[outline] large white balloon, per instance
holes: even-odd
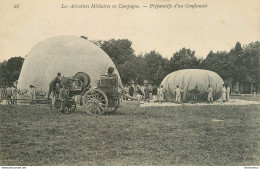
[[[165,93],[165,98],[170,101],[175,101],[175,96],[176,98],[175,91],[177,85],[178,85],[180,89],[185,90],[182,94],[182,100],[184,101],[188,101],[192,99],[191,96],[191,90],[195,89],[196,85],[198,86],[199,95],[198,96],[198,100],[202,101],[207,99],[207,91],[206,93],[209,83],[213,89],[213,97],[215,101],[221,97],[221,92],[224,82],[220,76],[216,73],[211,71],[199,69],[184,69],[182,70],[176,71],[169,74],[165,77],[161,83],[166,92]]]
[[[48,87],[50,82],[57,74],[59,72],[66,77],[74,76],[78,72],[85,72],[90,76],[91,80],[91,85],[95,86],[100,78],[101,75],[104,75],[108,67],[115,67],[115,72],[119,77],[119,83],[121,83],[120,77],[118,72],[113,62],[110,58],[104,51],[94,44],[88,40],[73,36],[57,36],[40,42],[32,49],[26,57],[24,62],[18,82],[18,88],[22,90],[24,89],[28,89],[30,84],[36,87],[36,90],[46,92],[48,91]]]

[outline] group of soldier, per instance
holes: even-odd
[[[6,99],[8,103],[6,104],[14,103],[16,102],[17,96],[18,91],[15,85],[8,85],[7,87],[3,85],[1,86],[0,87],[0,102],[5,99],[5,101]]]
[[[222,101],[224,102],[228,102],[229,101],[230,93],[230,86],[228,85],[223,84],[222,93]]]
[[[153,101],[157,101],[162,102],[164,101],[165,94],[165,90],[162,85],[158,88],[154,87],[152,90]],[[199,92],[197,84],[194,89],[188,91],[192,101],[191,104],[196,104],[198,101]],[[139,87],[137,87],[137,97],[145,98],[144,99],[144,101],[149,101],[150,98],[149,95],[150,90],[149,92],[147,85],[146,84],[144,91],[145,94],[141,91]],[[223,84],[222,94],[222,98],[223,102],[225,102],[229,101],[230,91],[230,87],[231,86]],[[175,93],[175,103],[180,104],[182,99],[182,94],[184,91],[177,85],[174,91]],[[209,84],[206,91],[207,95],[207,101],[208,103],[212,103],[214,102],[213,95],[213,91],[214,93],[212,86]],[[129,92],[130,96],[133,96],[134,90],[135,89],[131,86],[129,89]]]
[[[25,90],[27,91],[22,91],[18,90],[16,84],[12,84],[14,85],[10,85],[6,87],[3,85],[4,86],[0,86],[0,103],[2,100],[6,100],[6,104],[16,104],[18,99],[18,95],[24,95],[25,93],[30,96],[29,97],[31,100],[36,99],[36,94],[35,87],[32,85],[29,86],[29,91]]]

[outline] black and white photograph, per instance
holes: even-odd
[[[0,0],[0,165],[2,169],[25,169],[34,166],[70,167],[85,166],[91,167],[96,166],[133,166],[155,166],[186,167],[191,168],[197,166],[210,167],[214,166],[247,169],[258,169],[260,165],[260,0],[254,0],[126,0]]]

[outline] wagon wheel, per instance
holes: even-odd
[[[53,105],[51,101],[49,104],[50,104],[50,109],[51,107],[52,112],[58,112],[61,108],[61,100],[59,99],[55,99],[55,101]]]
[[[76,108],[76,103],[74,99],[70,98],[69,97],[66,101],[66,107],[69,113],[70,112],[71,112],[75,110]]]
[[[106,94],[102,91],[98,89],[92,89],[94,90],[87,91],[83,97],[83,103],[85,107],[87,112],[95,114],[101,114],[105,112],[107,107],[108,107],[108,100]]]

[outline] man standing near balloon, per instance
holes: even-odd
[[[208,95],[207,99],[208,103],[212,102],[213,105],[213,89],[210,84],[209,86],[208,84],[208,90],[207,88]]]
[[[57,84],[59,84],[60,86],[61,82],[61,74],[62,73],[58,72],[56,77],[50,82],[49,86],[49,90],[47,99],[49,100],[50,94],[53,93],[53,98],[55,96],[57,88]]]

